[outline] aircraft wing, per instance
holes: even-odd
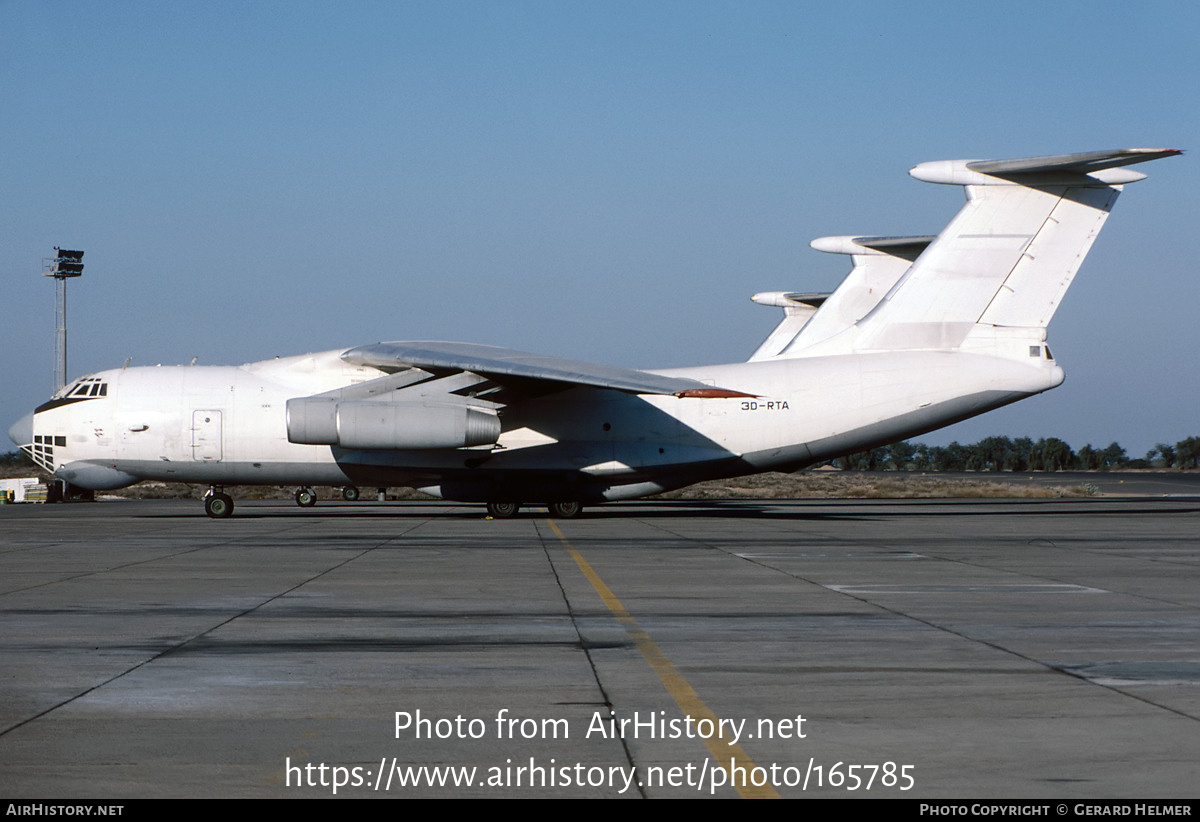
[[[674,395],[681,397],[747,397],[752,395],[713,387],[699,381],[589,363],[476,344],[445,342],[385,342],[346,350],[339,357],[352,365],[379,369],[385,376],[311,396],[288,399],[286,413],[288,441],[299,444],[332,445],[354,450],[408,450],[462,448],[496,444],[503,428],[497,411],[514,402],[575,387],[600,388],[634,394]]]
[[[503,385],[514,380],[551,383],[553,388],[580,386],[609,389],[634,394],[713,396],[714,387],[696,380],[659,375],[644,371],[608,366],[472,343],[418,341],[414,342],[384,342],[350,349],[342,354],[342,359],[351,364],[376,368],[389,373],[413,367],[441,375],[459,372],[473,372]]]

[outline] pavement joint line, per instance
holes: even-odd
[[[902,619],[909,620],[1014,657],[1051,673],[1070,677],[1087,684],[1107,689],[1122,696],[1196,722],[1200,717],[1132,692],[1127,689],[1090,678],[1077,671],[1057,666],[996,642],[974,636],[963,631],[885,604],[851,587],[826,584],[798,573],[776,567],[753,557],[744,556],[699,538],[684,535],[663,526],[655,525],[661,529],[677,537],[725,553],[766,569],[831,591],[858,601]],[[1131,596],[1153,602],[1163,602],[1180,607],[1191,607],[1184,604],[1142,595],[1096,589],[1117,596]],[[1015,573],[967,561],[931,555],[932,559],[1008,573]],[[1057,584],[1063,584],[1058,578],[1041,575],[1015,574],[1019,576],[1042,580],[1052,580]]]
[[[548,520],[549,525],[588,581],[617,620],[664,685],[682,711],[698,720],[707,718],[717,728],[721,727],[718,719],[657,644],[640,625],[615,594],[586,560],[574,547],[553,520]],[[781,798],[769,783],[759,786],[748,784],[737,785],[733,777],[734,759],[740,762],[745,772],[752,772],[756,766],[740,745],[727,743],[719,732],[716,736],[704,740],[709,751],[717,761],[718,765],[730,775],[729,783],[736,789],[742,798]]]
[[[252,537],[244,536],[235,539],[205,542],[186,548],[144,559],[134,560],[102,568],[83,571],[65,576],[47,580],[22,587],[0,591],[0,596],[27,592],[35,589],[72,581],[95,575],[103,574],[186,555],[195,552],[243,542]],[[69,542],[63,541],[37,547],[31,550],[39,550],[77,546],[79,541]],[[293,530],[303,526],[299,524],[282,530]]]
[[[535,522],[535,530],[566,608],[597,687],[602,697],[604,707],[611,711],[614,705],[597,668],[591,652],[586,645],[569,596],[563,584],[557,565],[551,553],[552,542],[547,539]],[[626,738],[622,735],[619,740],[627,762],[636,771],[636,763]],[[639,780],[637,784],[638,794],[644,799],[648,798],[644,783]]]
[[[310,583],[349,564],[394,540],[402,538],[428,522],[424,520],[397,535],[389,537],[378,544],[364,549],[358,553],[315,574],[227,618],[184,640],[164,649],[118,673],[25,719],[0,729],[0,737],[31,723],[92,693],[150,664],[171,654],[222,627],[292,593]],[[172,558],[181,554],[214,546],[196,546],[192,549],[158,558]],[[240,539],[227,541],[217,544],[226,545],[244,540]]]

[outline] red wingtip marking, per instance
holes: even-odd
[[[703,399],[716,398],[757,398],[759,395],[718,388],[705,388],[701,389],[690,389],[682,391],[676,393],[675,396],[682,398],[699,398]]]

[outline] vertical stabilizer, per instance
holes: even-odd
[[[1146,177],[1123,166],[1180,153],[1174,150],[1132,149],[1007,160],[943,161],[917,165],[909,174],[924,181],[965,186],[967,203],[869,311],[849,329],[832,337],[811,335],[824,319],[820,311],[784,354],[803,356],[842,350],[958,349],[978,326],[1040,330],[1048,324],[1105,221],[1123,185]]]
[[[850,255],[854,265],[850,273],[822,305],[819,310],[788,343],[785,352],[798,350],[833,336],[854,325],[874,308],[935,238],[931,236],[903,237],[862,237],[837,236],[817,238],[809,244],[821,252]]]

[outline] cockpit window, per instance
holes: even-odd
[[[35,413],[85,400],[107,397],[108,391],[108,383],[98,377],[85,377],[60,389],[50,400],[35,408]]]
[[[107,383],[104,382],[97,378],[85,378],[78,381],[73,387],[62,394],[62,396],[81,397],[98,397],[107,396]]]

